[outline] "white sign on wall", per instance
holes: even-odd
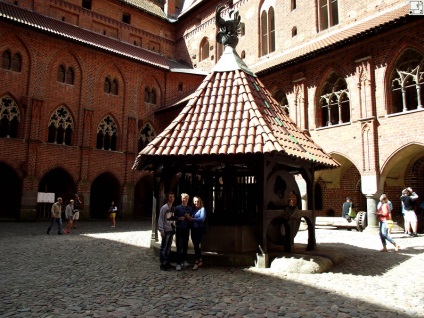
[[[54,203],[55,201],[55,193],[50,193],[38,192],[37,197],[37,203]]]

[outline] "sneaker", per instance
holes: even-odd
[[[184,267],[189,267],[192,265],[190,264],[186,261],[183,261],[185,262],[181,265]]]
[[[181,270],[181,265],[179,264],[176,265],[176,270],[179,271]]]

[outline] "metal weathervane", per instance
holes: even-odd
[[[216,24],[219,28],[219,31],[216,37],[217,41],[225,46],[230,46],[234,48],[237,46],[239,40],[238,37],[241,31],[241,17],[239,14],[238,10],[229,10],[229,19],[224,19],[221,17],[221,13],[225,8],[225,6],[218,6],[216,10]]]

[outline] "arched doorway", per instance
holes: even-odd
[[[42,192],[55,193],[55,201],[58,197],[62,197],[63,201],[63,205],[66,206],[70,200],[74,198],[75,190],[76,189],[75,184],[72,178],[69,173],[64,170],[60,168],[56,168],[47,173],[41,180],[38,188],[38,192]],[[49,214],[51,204],[46,204],[37,204],[37,219],[45,219],[50,217],[50,212]]]
[[[10,167],[6,164],[0,163],[0,203],[0,219],[13,219],[15,220],[19,218],[19,212],[21,192],[21,181],[15,171]]]
[[[340,217],[342,214],[341,208],[347,197],[351,197],[354,204],[358,211],[366,211],[366,199],[361,190],[361,174],[353,162],[348,158],[340,154],[334,154],[333,152],[332,157],[340,163],[340,167],[334,169],[315,171],[315,178],[316,183],[315,192],[315,210],[317,216],[324,216],[328,215]]]
[[[135,187],[134,192],[134,219],[147,218],[151,218],[152,214],[153,194],[153,176],[145,176],[139,180]],[[160,202],[156,203],[160,205]]]
[[[120,184],[116,177],[110,173],[103,173],[94,180],[91,186],[90,203],[90,219],[107,219],[108,215],[108,210],[111,204],[111,201],[114,201],[118,208],[118,213],[117,217],[120,217],[122,214],[120,198],[121,198]]]

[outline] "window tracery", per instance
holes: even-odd
[[[73,120],[71,115],[67,108],[63,106],[61,106],[53,113],[50,119],[49,124],[49,129],[48,142],[57,144],[70,145],[72,136],[73,128]]]
[[[320,118],[319,126],[329,126],[349,122],[350,120],[350,109],[349,92],[346,81],[339,75],[333,72],[328,78],[321,89],[319,100],[319,105],[321,117]]]
[[[117,135],[117,126],[115,122],[112,117],[108,115],[99,123],[97,130],[97,139],[96,148],[104,150],[116,151]]]
[[[153,128],[150,124],[151,123],[146,123],[141,129],[140,131],[138,143],[138,152],[139,152],[144,148],[148,145],[147,144],[151,142],[156,136],[156,134]]]
[[[422,103],[423,99],[424,67],[424,60],[423,55],[416,51],[411,49],[409,49],[402,54],[395,66],[392,72],[390,79],[392,94],[392,106],[391,113],[405,112],[411,110],[424,108],[423,107]]]
[[[5,94],[0,100],[0,138],[17,138],[18,127],[20,120],[20,113],[19,108],[16,102],[9,96]]]

